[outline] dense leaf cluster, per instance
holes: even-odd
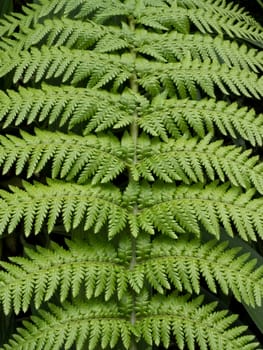
[[[222,293],[250,306],[261,306],[263,294],[263,268],[240,247],[231,248],[222,238],[226,235],[235,240],[237,236],[251,244],[263,238],[263,166],[258,150],[263,144],[263,115],[251,108],[250,99],[259,100],[263,98],[263,78],[262,27],[243,9],[234,3],[218,0],[41,0],[24,8],[24,13],[13,13],[0,20],[0,78],[5,80],[6,87],[0,91],[0,165],[2,174],[7,180],[0,191],[0,233],[4,239],[11,236],[24,242],[23,253],[0,263],[0,290],[1,318],[28,316],[3,345],[2,349],[149,349],[153,348],[194,349],[256,349],[259,345],[251,333],[222,302]],[[41,243],[42,247],[32,244],[33,239]]]

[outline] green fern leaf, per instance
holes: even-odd
[[[70,50],[64,47],[58,48],[53,47],[49,48],[43,46],[41,50],[33,48],[29,51],[22,51],[21,55],[11,51],[0,54],[0,60],[4,67],[0,71],[0,77],[15,69],[16,68],[13,79],[15,83],[20,79],[26,82],[33,78],[36,82],[43,79],[57,78],[62,76],[62,82],[70,81],[71,83],[75,84],[85,79],[89,78],[88,87],[101,87],[114,80],[120,74],[125,73],[128,79],[131,74],[133,63],[133,59],[127,54],[122,58],[116,55],[112,55],[92,53],[87,51],[84,57],[80,50]],[[210,96],[214,97],[214,85],[216,85],[226,94],[228,94],[228,89],[233,93],[238,95],[241,93],[248,97],[252,96],[259,98],[263,93],[263,89],[261,80],[257,80],[257,76],[251,72],[234,68],[229,69],[226,65],[222,65],[215,62],[210,63],[207,60],[202,63],[198,60],[192,61],[188,59],[184,60],[180,63],[169,63],[164,67],[158,63],[154,62],[150,63],[140,59],[135,63],[139,78],[137,82],[149,92],[154,95],[158,93],[160,89],[160,81],[163,82],[165,88],[171,93],[170,84],[175,85],[181,98],[187,97],[188,92],[194,99],[196,87],[199,86]],[[209,64],[211,69],[206,69]],[[33,75],[36,75],[35,80]],[[13,60],[10,59],[12,55]]]
[[[54,124],[57,120],[62,128],[66,124],[71,129],[84,125],[84,134],[88,134],[92,131],[102,131],[111,127],[118,127],[118,124],[129,125],[132,121],[132,112],[137,103],[145,104],[145,100],[137,96],[126,93],[120,96],[104,91],[97,91],[93,89],[88,89],[69,87],[55,87],[44,85],[43,90],[37,89],[30,89],[20,88],[18,93],[11,90],[6,93],[1,92],[0,97],[1,104],[0,107],[0,120],[4,120],[4,126],[8,127],[14,120],[17,126],[26,121],[28,125],[35,121],[43,122],[44,120],[48,120],[49,124]]]
[[[15,257],[11,259],[12,263],[1,262],[1,266],[6,270],[0,272],[0,280],[1,288],[0,297],[4,310],[5,314],[9,314],[13,305],[16,315],[22,310],[26,312],[33,301],[36,308],[39,308],[45,301],[49,301],[54,294],[59,291],[61,303],[71,294],[74,298],[79,294],[80,288],[84,288],[86,295],[89,299],[95,295],[99,296],[104,293],[105,300],[109,300],[120,285],[119,298],[127,289],[127,277],[124,273],[125,269],[125,265],[121,265],[113,248],[104,249],[102,244],[91,246],[87,244],[67,242],[71,250],[67,251],[55,244],[49,249],[38,247],[36,251],[27,249],[26,251],[28,258]]]
[[[118,139],[104,135],[98,137],[92,136],[84,138],[76,135],[68,135],[60,133],[55,133],[38,130],[35,130],[36,136],[32,136],[26,132],[21,132],[22,139],[12,136],[0,138],[0,163],[3,167],[3,173],[7,173],[15,162],[16,164],[16,174],[19,175],[27,164],[28,169],[27,176],[31,177],[33,173],[38,173],[44,168],[48,161],[52,160],[52,177],[59,177],[71,180],[78,177],[80,183],[85,183],[91,177],[93,177],[92,182],[94,184],[100,182],[104,183],[110,181],[122,172],[126,166],[125,162],[121,159],[123,151],[120,147]],[[105,161],[108,157],[108,162]]]
[[[182,34],[175,32],[169,32],[162,38],[157,34],[150,33],[146,31],[142,31],[138,37],[137,41],[139,41],[139,52],[149,55],[157,60],[162,61],[174,62],[181,60],[190,53],[193,59],[198,59],[204,61],[208,59],[215,61],[223,62],[230,67],[234,66],[243,69],[250,69],[256,72],[261,71],[263,67],[262,62],[262,56],[260,52],[254,49],[249,49],[244,45],[240,46],[235,42],[224,40],[219,36],[214,38],[210,36],[202,35],[198,33],[194,34]]]
[[[200,292],[199,273],[205,278],[210,289],[216,293],[216,282],[224,292],[233,291],[238,300],[245,300],[246,304],[260,305],[262,296],[262,269],[254,270],[255,261],[248,261],[248,255],[242,255],[237,259],[238,249],[226,250],[226,243],[218,245],[214,241],[202,246],[198,241],[191,241],[179,240],[175,246],[167,239],[155,240],[151,248],[150,257],[145,259],[134,269],[130,271],[129,277],[124,274],[125,265],[120,263],[113,249],[105,248],[101,245],[90,246],[79,243],[75,244],[68,242],[70,249],[69,253],[59,246],[53,245],[52,250],[47,250],[39,247],[37,251],[27,250],[27,254],[30,260],[22,258],[11,258],[13,264],[1,262],[6,271],[0,273],[1,286],[1,302],[7,315],[10,311],[13,304],[15,313],[19,313],[21,309],[25,312],[34,298],[35,307],[39,308],[42,303],[49,300],[59,288],[61,301],[63,301],[71,291],[73,296],[77,296],[81,286],[85,286],[87,298],[104,293],[107,301],[121,283],[122,285],[119,296],[127,290],[127,276],[130,285],[139,294],[146,279],[154,288],[163,293],[164,289],[170,289],[169,280],[178,288],[198,293]]]
[[[121,207],[121,196],[117,188],[110,186],[103,188],[99,186],[96,187],[89,185],[82,186],[69,183],[65,183],[57,181],[49,181],[47,186],[39,183],[32,185],[24,183],[25,191],[15,187],[12,188],[13,193],[1,191],[1,204],[0,215],[5,219],[2,223],[1,232],[6,228],[8,219],[10,220],[8,227],[8,232],[12,232],[20,221],[25,220],[32,221],[32,217],[30,214],[30,220],[26,219],[26,214],[34,207],[35,216],[34,219],[34,225],[30,227],[30,231],[24,231],[27,236],[33,230],[36,235],[40,232],[45,219],[49,233],[53,230],[56,220],[69,205],[71,209],[71,204],[74,199],[75,206],[70,217],[64,215],[64,219],[71,220],[63,223],[65,227],[77,227],[83,219],[86,231],[93,225],[98,225],[95,231],[99,231],[104,223],[100,220],[109,220],[110,227],[108,232],[111,237],[124,228],[126,221],[126,210]],[[92,212],[92,208],[101,207],[103,202],[103,209],[100,213],[96,210]]]
[[[125,315],[120,314],[116,305],[96,302],[98,303],[76,303],[73,305],[65,303],[60,307],[49,305],[50,311],[40,310],[38,316],[34,316],[31,322],[24,322],[24,329],[18,328],[17,333],[3,349],[28,349],[28,347],[35,349],[40,346],[46,350],[50,349],[70,349],[75,342],[77,349],[82,349],[84,341],[89,343],[89,349],[94,349],[99,343],[104,346],[111,345],[113,349],[118,341],[123,341],[124,348],[128,349],[132,332],[132,328],[129,322],[125,319]],[[77,338],[80,333],[81,337]]]
[[[240,249],[235,248],[227,249],[227,242],[218,244],[214,240],[204,245],[197,241],[187,241],[179,238],[174,245],[171,240],[161,238],[153,242],[149,258],[144,258],[141,264],[137,264],[140,272],[144,266],[147,281],[156,289],[161,293],[166,289],[170,289],[170,285],[166,282],[172,283],[178,290],[186,290],[191,293],[200,293],[200,279],[201,275],[205,279],[210,290],[216,294],[217,284],[226,295],[231,290],[239,301],[244,300],[247,304],[256,305],[261,305],[263,276],[263,271],[261,267],[255,270],[256,260],[249,260],[248,254],[239,254]]]
[[[258,216],[262,209],[262,199],[252,199],[254,192],[253,188],[244,193],[237,188],[230,188],[227,183],[220,187],[216,182],[210,184],[205,187],[199,184],[191,186],[186,186],[182,185],[176,188],[172,185],[166,185],[166,192],[164,196],[162,189],[162,183],[156,184],[151,187],[142,186],[140,191],[139,200],[139,210],[137,214],[137,222],[139,226],[148,233],[152,234],[151,227],[156,228],[163,233],[175,238],[177,233],[188,231],[200,236],[200,223],[202,223],[208,232],[218,237],[220,233],[220,225],[221,223],[229,235],[233,236],[233,229],[235,228],[241,237],[245,240],[251,239],[256,240],[255,231],[261,236],[262,228],[262,224],[261,220]]]
[[[96,44],[95,51],[104,52],[111,52],[129,47],[131,32],[127,35],[124,30],[119,30],[115,27],[106,27],[95,23],[66,18],[57,19],[48,19],[43,22],[43,24],[36,24],[33,29],[29,29],[22,34],[15,34],[15,40],[6,40],[1,44],[3,50],[11,47],[18,52],[23,49],[28,49],[33,46],[37,46],[41,42],[42,45],[44,43],[48,46],[65,46],[69,48],[84,49],[88,49]],[[108,46],[110,49],[106,50]]]
[[[154,29],[162,29],[162,30],[174,28],[179,32],[189,32],[189,22],[193,23],[201,33],[226,33],[228,36],[240,38],[255,42],[259,42],[262,41],[262,36],[261,27],[256,22],[252,20],[250,16],[242,15],[242,19],[240,21],[240,15],[236,14],[236,10],[230,11],[221,1],[221,6],[217,4],[211,4],[208,12],[204,1],[201,6],[196,2],[197,6],[194,6],[187,9],[176,5],[176,3],[172,3],[171,7],[163,5],[161,14],[157,7],[146,8],[142,9],[137,19],[138,23],[151,27]]]
[[[207,100],[196,101],[183,99],[179,100],[172,99],[168,100],[159,97],[157,101],[143,107],[142,116],[138,121],[142,129],[153,136],[159,136],[166,141],[170,134],[176,139],[186,133],[190,133],[192,129],[199,136],[203,138],[208,132],[214,133],[215,131],[219,131],[224,135],[229,135],[236,139],[239,135],[250,142],[253,146],[257,144],[262,146],[263,118],[262,114],[256,115],[253,109],[248,110],[246,107],[241,108],[235,103],[229,104],[223,101]]]
[[[182,350],[186,345],[188,349],[196,349],[196,347],[203,349],[218,349],[218,343],[224,349],[240,348],[253,349],[257,348],[257,343],[253,341],[253,337],[244,334],[246,328],[241,326],[230,329],[228,327],[236,321],[236,316],[232,315],[227,315],[227,311],[215,311],[216,303],[202,305],[202,298],[200,297],[188,302],[189,297],[185,296],[179,297],[175,295],[171,295],[164,300],[159,296],[153,298],[149,302],[148,309],[140,318],[138,322],[138,329],[141,335],[150,346],[152,342],[158,345],[160,341],[166,348],[174,337],[175,337]],[[155,333],[152,330],[157,328],[160,330],[156,337],[152,338]],[[207,326],[209,323],[209,332],[207,332]]]
[[[256,165],[258,158],[254,157],[248,159],[249,151],[241,153],[241,149],[233,146],[222,146],[222,142],[218,141],[211,144],[209,135],[198,143],[197,139],[192,138],[188,140],[182,137],[176,142],[170,140],[166,143],[161,143],[157,140],[147,146],[142,145],[138,152],[137,172],[150,181],[154,179],[153,175],[162,180],[170,183],[180,180],[186,183],[195,182],[205,182],[207,178],[214,181],[216,174],[223,182],[226,176],[235,186],[240,186],[247,188],[253,184],[261,194],[263,190],[263,177],[261,181],[262,168],[261,164]],[[137,144],[140,145],[140,137]]]
[[[72,50],[65,47],[56,48],[56,47],[49,48],[43,45],[40,50],[33,48],[29,51],[22,51],[17,54],[15,50],[11,50],[0,54],[1,67],[0,72],[1,77],[5,75],[9,72],[15,70],[13,80],[16,83],[20,78],[25,83],[31,80],[38,81],[46,79],[62,77],[61,81],[65,82],[69,81],[76,84],[86,78],[90,77],[89,87],[100,87],[112,80],[124,71],[128,73],[130,68],[123,64],[119,56],[108,56],[105,54],[93,53],[87,50],[84,56],[82,50]],[[106,81],[104,79],[106,75],[108,77]],[[106,65],[106,60],[108,61]]]
[[[102,37],[106,34],[105,27],[100,26],[95,24],[91,22],[86,23],[81,21],[72,20],[65,18],[61,18],[63,19],[45,20],[43,24],[39,24],[27,34],[22,36],[18,36],[19,43],[20,49],[27,49],[32,46],[44,40],[48,46],[65,46],[74,48],[76,45],[76,48],[86,49],[93,45]],[[15,44],[13,48],[17,48],[17,39]]]
[[[257,75],[246,70],[240,70],[236,68],[230,68],[226,65],[215,62],[211,62],[208,60],[201,62],[198,60],[190,60],[188,57],[179,63],[168,63],[164,65],[158,62],[145,62],[142,60],[136,64],[139,80],[139,84],[149,93],[153,96],[161,92],[162,89],[166,89],[171,96],[174,96],[174,90],[169,87],[173,85],[176,89],[180,98],[185,98],[189,96],[196,100],[196,88],[199,87],[210,97],[214,97],[214,87],[216,86],[225,94],[231,93],[238,95],[242,94],[245,96],[259,98],[263,93],[263,87],[262,80],[258,80]]]
[[[234,2],[225,0],[39,0],[24,7],[21,14],[12,13],[0,20],[0,77],[3,82],[0,94],[0,165],[3,176],[0,193],[0,233],[2,237],[0,284],[0,301],[3,312],[3,331],[0,340],[3,349],[137,349],[168,348],[212,350],[256,349],[258,344],[232,312],[232,298],[245,305],[260,306],[262,302],[263,268],[239,248],[228,248],[227,243],[220,243],[225,233],[249,241],[252,250],[258,237],[263,238],[262,163],[258,146],[262,147],[263,121],[259,100],[263,97],[262,26]],[[216,310],[216,303],[205,304],[200,292],[220,302],[226,298],[230,312]],[[12,335],[12,318],[21,327]],[[63,237],[69,238],[64,249]],[[27,237],[32,233],[39,236]]]

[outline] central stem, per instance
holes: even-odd
[[[134,111],[133,116],[133,121],[130,127],[130,131],[133,142],[134,147],[133,164],[135,168],[137,161],[137,143],[139,131],[137,121],[138,115],[137,111]],[[130,269],[134,268],[136,264],[136,238],[132,236],[131,239],[131,253]],[[133,92],[138,93],[138,86],[136,72],[134,68],[134,72],[130,79],[130,87]],[[132,296],[133,302],[133,307],[130,319],[132,325],[135,325],[136,321],[136,314],[135,310],[136,302],[136,294],[133,290]],[[131,340],[130,350],[137,350],[137,346],[134,336]],[[131,17],[129,20],[130,29],[134,31],[135,29],[134,19]],[[137,203],[135,203],[132,210],[133,211],[133,215],[137,215],[138,207]],[[129,176],[129,182],[131,183],[136,181],[130,171]],[[136,57],[136,52],[132,49],[131,52],[135,63]]]
[[[133,140],[134,148],[133,165],[135,166],[137,162],[137,150],[138,128],[137,119],[138,117],[137,112],[134,112],[134,119],[130,129],[131,136]],[[131,253],[130,269],[134,268],[136,264],[136,238],[132,236],[131,239],[131,249],[132,255]],[[131,316],[131,324],[135,326],[136,318],[135,306],[136,302],[136,295],[134,291],[132,296],[133,300],[133,308]],[[138,91],[138,87],[136,81],[136,76],[134,75],[130,80],[130,85],[133,91]],[[137,345],[135,341],[134,336],[131,341],[131,343],[130,350],[135,350],[137,349]],[[134,204],[132,211],[133,211],[133,215],[137,215],[138,208],[138,204]],[[129,180],[130,182],[134,182],[135,181],[130,172],[129,176]]]

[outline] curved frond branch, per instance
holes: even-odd
[[[193,8],[197,8],[208,9],[214,13],[217,13],[223,16],[227,16],[231,18],[235,18],[237,20],[246,22],[248,24],[256,26],[260,29],[260,25],[256,21],[244,8],[240,7],[240,5],[233,2],[226,3],[224,0],[215,0],[217,1],[211,0],[179,0],[178,5],[189,9]]]
[[[141,2],[139,6],[129,4],[127,5],[119,1],[107,2],[102,5],[100,1],[95,5],[93,0],[90,4],[83,4],[78,14],[79,18],[88,18],[88,16],[93,15],[92,21],[99,23],[103,23],[115,16],[127,16],[132,15],[135,19],[135,23],[158,30],[169,30],[174,29],[182,33],[189,33],[190,23],[195,25],[197,29],[203,33],[225,33],[231,38],[235,37],[244,39],[252,42],[257,45],[262,39],[262,28],[254,19],[237,6],[228,5],[224,2],[209,2],[209,11],[207,11],[207,7],[204,2],[197,2],[188,6],[182,2],[171,2],[169,3],[162,1],[158,4],[147,1]]]
[[[9,233],[13,232],[18,224],[24,221],[24,231],[27,236],[33,231],[37,235],[45,223],[49,233],[53,230],[55,224],[60,216],[67,233],[72,227],[76,228],[83,222],[85,231],[94,226],[95,233],[100,231],[107,221],[109,237],[113,236],[124,228],[126,224],[126,209],[121,207],[121,194],[118,188],[112,185],[93,186],[89,184],[83,185],[79,185],[72,183],[65,183],[61,181],[48,180],[48,185],[44,185],[40,183],[29,184],[24,182],[25,191],[17,187],[11,187],[12,193],[2,190],[0,193],[0,231],[2,234],[6,228]]]
[[[242,326],[234,326],[234,323],[237,318],[236,315],[229,315],[226,310],[220,311],[215,311],[216,303],[207,304],[203,304],[202,297],[189,301],[187,296],[180,296],[172,295],[164,299],[160,296],[154,297],[147,306],[148,310],[144,311],[137,323],[137,328],[144,340],[150,345],[154,344],[158,345],[163,344],[166,349],[174,338],[180,349],[186,348],[193,349],[197,348],[202,350],[213,349],[218,349],[219,345],[223,349],[256,349],[258,345],[255,341],[254,336],[245,334],[246,327]]]
[[[262,71],[263,65],[263,57],[260,51],[253,49],[248,49],[248,47],[244,45],[239,46],[237,42],[226,40],[219,36],[214,37],[198,33],[190,34],[183,34],[176,32],[170,32],[162,35],[145,31],[138,32],[138,52],[151,56],[160,61],[168,61],[166,62],[180,61],[190,53],[192,58],[202,61],[209,59],[223,63],[232,68],[232,66],[243,69],[250,69],[256,72]]]
[[[24,83],[31,81],[38,82],[55,78],[60,79],[62,83],[69,82],[74,85],[86,79],[88,87],[94,87],[99,88],[114,80],[116,88],[130,78],[133,67],[133,58],[127,54],[123,58],[118,55],[101,54],[94,51],[73,50],[66,47],[48,47],[43,45],[40,49],[33,47],[30,50],[17,52],[13,49],[4,52],[0,52],[0,78],[12,71],[14,84],[20,80]]]
[[[55,294],[59,296],[62,303],[69,295],[74,298],[78,296],[81,290],[84,291],[86,298],[89,299],[103,295],[105,300],[108,300],[116,293],[120,299],[126,291],[128,286],[128,278],[125,272],[127,267],[125,264],[121,264],[113,247],[109,243],[107,246],[97,243],[92,246],[82,241],[83,242],[67,242],[70,250],[66,250],[59,246],[53,243],[50,249],[38,247],[36,251],[30,249],[26,249],[27,258],[15,257],[10,259],[12,263],[2,262],[0,264],[4,269],[0,273],[0,298],[5,314],[9,314],[12,309],[17,315],[22,309],[25,313],[33,302],[35,307],[38,309],[42,303],[50,300]]]
[[[262,268],[255,269],[256,260],[249,260],[248,254],[239,254],[240,249],[227,249],[227,242],[219,244],[215,241],[210,241],[204,245],[197,241],[176,240],[156,239],[149,245],[149,254],[145,257],[145,250],[138,254],[139,263],[132,269],[127,271],[128,265],[115,250],[113,246],[100,243],[88,244],[84,242],[68,242],[69,250],[65,250],[53,243],[50,249],[38,247],[36,251],[31,249],[26,249],[27,258],[15,257],[10,259],[12,263],[0,262],[5,271],[0,271],[0,298],[5,314],[8,314],[12,309],[17,315],[22,309],[25,313],[33,300],[36,309],[40,307],[42,303],[48,301],[57,292],[62,303],[70,294],[74,297],[78,296],[80,290],[84,290],[87,299],[103,295],[106,301],[110,299],[115,292],[120,300],[130,285],[139,295],[146,281],[161,294],[173,285],[177,290],[200,294],[200,276],[205,279],[210,290],[216,294],[217,284],[226,295],[231,290],[238,301],[244,301],[249,305],[261,305],[262,296],[263,274]]]
[[[176,237],[176,233],[188,231],[199,236],[201,231],[200,224],[202,224],[208,232],[217,237],[220,235],[220,224],[224,227],[227,233],[233,237],[235,231],[245,240],[256,240],[256,232],[262,237],[263,221],[263,202],[262,198],[252,199],[254,194],[255,190],[251,189],[244,193],[237,187],[230,188],[228,183],[219,186],[216,181],[204,187],[202,184],[190,185],[182,185],[175,188],[174,185],[165,185],[166,189],[164,193],[162,183],[153,185],[152,187],[146,185],[140,187],[139,202],[138,212],[135,218],[136,225],[140,227],[145,231],[153,235],[156,229],[169,236]]]
[[[25,13],[13,13],[6,15],[2,18],[0,20],[0,37],[12,37],[15,32],[24,28],[29,27],[33,24],[36,24],[39,20],[39,15],[41,11],[42,8],[40,4],[32,3],[34,4],[27,4],[27,6],[23,6],[23,12]]]
[[[190,53],[193,59],[205,60],[208,58],[212,60],[227,64],[230,67],[234,66],[243,69],[250,69],[256,72],[263,70],[263,57],[260,51],[248,47],[244,45],[239,46],[236,42],[226,40],[219,36],[214,38],[208,35],[198,33],[190,34],[183,34],[176,32],[171,32],[162,34],[152,33],[142,29],[132,32],[127,27],[121,28],[100,25],[90,21],[82,21],[74,19],[65,18],[47,19],[41,24],[37,24],[31,29],[25,28],[23,33],[19,33],[15,34],[15,40],[5,40],[0,43],[2,50],[6,51],[12,48],[18,52],[23,49],[28,50],[31,46],[36,46],[40,43],[49,46],[64,46],[74,49],[86,49],[91,48],[96,45],[93,50],[96,52],[107,53],[136,47],[137,52],[142,54],[151,56],[156,60],[164,62],[180,61]]]
[[[157,139],[151,142],[146,136],[138,138],[138,160],[135,172],[150,181],[154,181],[155,177],[167,182],[182,181],[187,184],[194,182],[198,182],[205,183],[208,179],[213,181],[218,178],[223,182],[227,179],[235,186],[239,186],[246,188],[253,186],[261,193],[263,193],[263,178],[262,174],[263,170],[262,164],[257,156],[249,157],[252,150],[242,151],[242,147],[230,146],[223,146],[223,141],[211,142],[211,134],[200,140],[196,138],[189,139],[182,137],[175,141],[172,140],[162,143]]]
[[[146,104],[146,99],[127,92],[120,95],[116,95],[110,92],[93,89],[78,88],[70,86],[62,86],[58,87],[46,85],[43,85],[42,89],[20,88],[18,92],[9,89],[6,93],[0,91],[0,119],[3,123],[3,127],[7,127],[12,124],[19,125],[24,122],[28,125],[34,122],[42,122],[47,120],[50,125],[58,123],[60,127],[66,127],[70,130],[80,126],[85,136],[93,131],[98,132],[108,129],[122,127],[131,124],[133,120],[132,113],[137,104]]]
[[[214,133],[215,127],[224,135],[229,135],[234,138],[241,137],[248,141],[254,146],[263,144],[263,114],[256,115],[255,111],[246,107],[241,108],[235,103],[229,104],[223,101],[208,100],[204,99],[199,101],[189,100],[178,100],[172,99],[166,100],[159,95],[150,105],[145,98],[127,93],[116,95],[106,91],[78,88],[67,86],[58,87],[43,85],[43,89],[21,88],[16,92],[11,90],[0,93],[0,119],[6,127],[12,124],[19,125],[25,121],[28,125],[35,121],[48,120],[50,125],[59,120],[60,127],[67,125],[70,130],[79,125],[84,124],[84,134],[88,135],[92,131],[98,132],[111,128],[116,128],[130,125],[134,119],[130,116],[138,104],[140,117],[137,122],[142,129],[153,136],[159,136],[166,141],[170,133],[176,139],[192,129],[202,138],[209,132]]]
[[[90,16],[88,15],[97,11],[101,8],[109,8],[111,4],[120,5],[122,4],[117,0],[102,0],[92,0],[87,3],[86,0],[40,0],[38,4],[35,3],[31,4],[27,4],[27,6],[23,6],[23,13],[12,13],[11,15],[7,15],[2,19],[0,21],[0,37],[12,37],[18,30],[22,33],[25,28],[31,28],[42,22],[46,19],[52,14],[58,17],[61,17],[67,15],[71,19],[76,17],[83,18],[81,14],[83,8],[85,8],[85,17]],[[77,14],[73,12],[79,7]]]
[[[217,87],[226,95],[230,93],[237,95],[243,95],[249,97],[254,97],[258,99],[263,95],[263,79],[258,77],[256,74],[247,70],[241,70],[235,67],[230,69],[226,64],[222,64],[208,60],[202,62],[198,60],[193,60],[189,56],[179,63],[166,63],[166,64],[141,60],[136,62],[136,68],[139,84],[149,93],[153,96],[157,95],[165,89],[172,98],[177,94],[181,98],[185,98],[189,96],[193,99],[198,99],[197,88],[201,88],[207,96],[214,97],[214,88]]]
[[[21,28],[21,32],[14,34],[15,39],[11,40],[5,39],[1,44],[3,49],[12,48],[18,52],[23,49],[28,50],[30,47],[44,44],[48,46],[65,46],[70,48],[87,49],[91,47],[107,34],[113,34],[114,30],[107,27],[99,25],[90,21],[84,21],[62,17],[63,18],[47,19],[42,22],[44,23],[38,23],[32,28]],[[118,34],[118,31],[114,31]]]
[[[24,350],[30,348],[35,349],[44,346],[44,350],[50,350],[69,349],[75,345],[77,349],[82,349],[87,343],[90,350],[94,350],[99,345],[103,348],[108,347],[113,348],[121,344],[128,350],[131,336],[134,332],[133,328],[130,323],[114,303],[97,302],[93,301],[89,302],[71,304],[64,302],[61,307],[50,304],[48,311],[44,310],[39,310],[38,315],[33,317],[30,321],[24,321],[23,328],[18,328],[17,333],[9,342],[9,344],[4,345],[3,349],[8,350],[13,350],[17,349]]]
[[[230,68],[225,64],[221,64],[217,62],[192,60],[189,56],[180,62],[170,63],[151,62],[141,58],[135,60],[131,54],[127,53],[122,55],[101,53],[94,51],[73,50],[65,47],[52,47],[42,46],[41,49],[32,48],[28,51],[22,51],[17,53],[13,50],[5,52],[0,52],[0,59],[1,65],[0,74],[1,78],[13,70],[13,79],[15,83],[20,79],[25,83],[31,80],[37,82],[53,78],[60,78],[62,83],[69,82],[74,85],[85,79],[89,88],[100,88],[111,82],[116,90],[126,81],[130,78],[135,67],[138,77],[138,83],[153,96],[160,93],[164,88],[172,97],[176,92],[182,98],[191,96],[194,100],[197,96],[197,88],[199,87],[209,96],[214,97],[214,87],[216,86],[225,94],[232,93],[236,95],[242,94],[248,97],[260,98],[263,94],[263,80],[258,78],[256,74],[244,69]]]
[[[138,310],[138,320],[134,328],[118,309],[116,305],[96,302],[90,303],[76,303],[72,305],[64,302],[61,307],[49,305],[49,311],[40,310],[36,316],[23,324],[24,328],[17,328],[17,334],[2,348],[6,350],[27,349],[30,345],[35,347],[45,343],[45,350],[64,348],[68,349],[75,343],[78,350],[83,347],[84,343],[88,343],[89,349],[94,349],[99,344],[103,347],[109,346],[113,349],[120,340],[126,350],[129,346],[132,333],[142,338],[150,345],[154,344],[168,347],[172,338],[175,337],[178,344],[182,349],[186,344],[189,349],[194,349],[196,345],[202,350],[209,348],[216,349],[218,344],[222,344],[225,349],[240,348],[248,350],[256,348],[258,344],[254,341],[254,335],[245,335],[246,327],[242,326],[235,327],[234,323],[237,317],[233,315],[228,315],[226,311],[215,311],[216,303],[202,305],[202,297],[190,301],[188,296],[180,296],[172,295],[164,301],[157,296],[146,304],[147,310],[143,308]],[[52,343],[46,341],[52,338]],[[206,332],[209,326],[210,332]]]
[[[191,134],[192,129],[199,137],[204,138],[207,133],[215,134],[215,130],[219,131],[224,135],[229,135],[235,139],[241,137],[250,142],[253,146],[257,145],[262,146],[263,142],[263,114],[256,115],[255,111],[246,107],[239,107],[237,103],[230,104],[224,101],[216,101],[213,99],[204,99],[197,101],[184,99],[180,100],[176,99],[165,100],[164,98],[157,96],[155,100],[150,104],[145,106],[138,121],[141,128],[147,133],[153,136],[158,136],[167,141],[170,133],[176,140],[185,134]]]
[[[170,30],[174,28],[178,31],[184,33],[189,32],[190,23],[194,24],[199,31],[204,34],[209,33],[226,34],[231,38],[238,38],[251,41],[256,45],[262,42],[262,27],[254,20],[251,17],[244,14],[240,15],[236,10],[232,11],[226,6],[221,8],[212,2],[208,10],[204,2],[201,7],[184,8],[179,6],[174,1],[171,7],[163,6],[161,12],[157,6],[149,8],[142,9],[136,18],[136,22],[155,29]]]
[[[21,131],[22,138],[11,136],[0,136],[0,164],[3,169],[3,174],[7,173],[14,164],[17,176],[27,167],[27,178],[31,177],[35,173],[39,173],[46,166],[48,162],[52,162],[51,170],[52,178],[60,177],[70,181],[78,178],[78,183],[85,183],[88,179],[92,178],[91,184],[104,183],[109,182],[122,172],[127,166],[128,159],[124,157],[125,150],[121,148],[119,140],[111,135],[89,136],[83,137],[72,134],[57,133],[35,129],[35,136]]]
[[[256,305],[260,306],[262,302],[263,292],[263,267],[256,268],[256,260],[249,259],[249,254],[240,253],[241,248],[227,248],[228,242],[219,243],[214,240],[207,243],[203,244],[196,240],[190,241],[179,239],[175,242],[168,239],[157,239],[152,242],[149,256],[144,256],[136,268],[141,271],[143,266],[145,273],[145,277],[149,284],[160,293],[164,293],[165,290],[174,287],[180,291],[186,290],[190,293],[195,293],[200,294],[200,277],[204,278],[208,287],[212,292],[216,293],[219,287],[225,294],[229,294],[229,291],[233,292],[235,298],[239,301],[245,301],[246,304],[254,306]],[[134,274],[136,277],[136,270]]]
[[[22,32],[26,29],[32,28],[42,22],[46,19],[52,14],[58,17],[61,17],[68,13],[73,11],[80,5],[84,6],[86,2],[85,0],[41,0],[37,3],[29,3],[25,6],[23,6],[23,13],[13,13],[6,15],[0,19],[0,37],[11,37],[18,32]],[[89,7],[91,12],[102,7],[108,4],[109,6],[109,1],[104,0],[102,1],[94,1],[89,1]],[[73,17],[71,12],[69,17],[72,18]]]
[[[227,4],[223,1],[212,2],[194,1],[180,1],[175,4],[162,1],[158,7],[158,4],[145,1],[140,3],[139,9],[135,4],[125,4],[121,1],[115,0],[108,1],[104,0],[87,2],[82,0],[75,1],[71,0],[50,0],[52,1],[42,0],[40,4],[35,4],[24,7],[25,15],[12,14],[8,16],[0,22],[0,34],[10,36],[19,28],[29,27],[37,23],[40,18],[43,20],[52,13],[57,16],[61,16],[65,14],[70,18],[76,18],[85,19],[90,18],[96,23],[104,23],[108,20],[118,16],[127,16],[132,15],[136,18],[136,22],[147,27],[166,30],[173,28],[180,32],[185,33],[189,31],[189,22],[191,22],[203,33],[226,33],[230,38],[235,37],[245,39],[251,41],[257,45],[262,41],[262,29],[260,25],[239,6],[231,4]],[[78,9],[77,14],[73,13]],[[158,11],[161,6],[162,10]]]

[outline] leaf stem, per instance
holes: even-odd
[[[139,131],[137,121],[138,115],[137,111],[134,111],[133,116],[133,121],[130,128],[130,132],[133,142],[134,146],[133,165],[135,166],[137,162],[137,143]],[[132,252],[130,264],[130,269],[134,268],[136,264],[136,238],[132,236],[131,239],[131,248]],[[139,88],[138,87],[137,78],[135,69],[130,79],[130,87],[133,92],[138,93]],[[136,303],[136,294],[133,290],[132,295],[132,301],[133,307],[130,319],[132,325],[135,325],[136,321],[136,313],[135,309]],[[131,339],[130,350],[137,350],[137,345],[134,335]],[[135,26],[134,19],[130,16],[129,23],[131,30],[135,30]],[[136,202],[133,207],[133,214],[136,215],[138,210],[138,206]],[[130,171],[129,178],[129,182],[135,182],[135,180]],[[133,56],[135,62],[136,57],[136,53],[133,49],[131,52]]]

